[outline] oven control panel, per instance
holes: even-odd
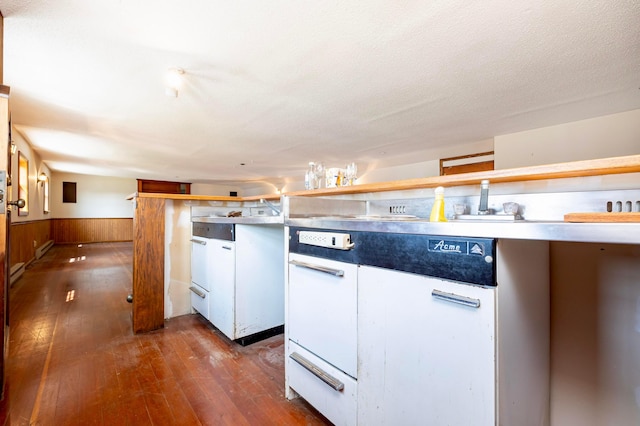
[[[350,234],[346,233],[321,232],[313,231],[300,231],[298,235],[298,242],[301,244],[305,244],[314,246],[325,247],[343,250],[349,250],[355,246],[351,241]]]

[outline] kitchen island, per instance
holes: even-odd
[[[190,280],[188,266],[190,262],[189,247],[191,215],[191,206],[217,206],[233,208],[244,203],[256,205],[261,199],[278,200],[282,196],[273,194],[245,197],[214,196],[187,194],[134,193],[129,197],[134,203],[133,329],[135,333],[150,331],[162,327],[165,319],[187,311],[188,297],[176,297],[175,305],[165,294],[165,286],[169,297],[174,286],[179,294],[187,294]],[[483,172],[405,180],[327,189],[291,192],[283,195],[308,199],[323,197],[341,199],[372,200],[390,198],[431,199],[435,186],[445,186],[449,193],[459,188],[467,195],[478,191],[477,186],[484,178],[508,188],[507,193],[528,191],[534,192],[539,201],[534,204],[539,207],[545,204],[545,199],[553,196],[555,182],[566,182],[570,191],[591,189],[602,184],[602,179],[613,178],[615,187],[637,188],[640,180],[640,155]],[[528,221],[513,224],[456,222],[455,227],[450,224],[433,224],[425,221],[430,204],[421,211],[422,221],[388,224],[384,226],[412,232],[457,233],[473,236],[491,236],[505,238],[540,239],[554,241],[606,242],[635,243],[640,242],[637,224],[565,223],[560,216],[552,220]],[[206,220],[245,223],[265,220],[278,221],[283,219],[246,217],[236,218],[215,217]],[[353,223],[350,219],[344,226],[357,228],[375,226],[373,221]],[[614,181],[617,176],[632,177],[632,185],[627,178],[620,186]],[[320,209],[317,220],[325,220],[326,214]],[[568,213],[575,211],[568,206],[564,211]],[[367,214],[364,206],[358,214]],[[309,219],[291,217],[295,221]],[[446,196],[447,201],[450,205],[450,197]]]

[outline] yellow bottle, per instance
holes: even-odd
[[[430,218],[430,222],[447,222],[444,211],[444,187],[437,187],[435,190],[435,201],[431,213]]]

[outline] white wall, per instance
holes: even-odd
[[[460,156],[492,151],[494,150],[494,143],[493,138],[470,143],[432,150],[428,158],[416,163],[401,165],[381,167],[376,167],[375,165],[367,170],[359,170],[358,183],[370,183],[438,176],[440,172],[440,159]]]
[[[166,200],[165,211],[165,262],[164,285],[165,289],[164,304],[164,318],[170,318],[191,313],[190,287],[191,283],[191,216],[190,203],[181,201]]]
[[[191,194],[196,195],[226,196],[229,196],[230,192],[234,191],[238,192],[238,196],[243,196],[242,191],[241,185],[222,185],[214,184],[192,183],[191,186]]]
[[[433,160],[405,165],[375,169],[370,171],[358,178],[358,183],[362,184],[367,183],[384,182],[402,179],[424,178],[439,175],[439,159]]]
[[[137,191],[137,183],[135,179],[127,178],[109,177],[53,172],[51,182],[51,193],[50,198],[51,212],[52,218],[133,218],[133,203],[125,198]],[[77,182],[77,203],[62,203],[62,190],[63,182]]]
[[[621,156],[640,154],[640,109],[622,113],[604,116],[516,133],[495,137],[495,169],[502,169],[538,165]]]
[[[40,158],[22,136],[22,135],[13,129],[12,134],[12,138],[17,147],[16,154],[12,156],[11,160],[12,178],[12,185],[10,189],[10,200],[18,200],[18,152],[22,152],[29,161],[29,189],[28,193],[29,203],[29,214],[26,216],[18,216],[17,208],[12,208],[12,212],[11,220],[13,223],[20,222],[41,220],[50,218],[50,214],[44,214],[44,201],[43,186],[37,183],[37,178],[41,172],[51,177],[51,173],[46,165],[42,162]]]

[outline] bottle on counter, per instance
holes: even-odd
[[[316,167],[314,162],[309,162],[308,165],[308,169],[305,174],[305,189],[310,190],[315,189],[318,187],[317,182]]]
[[[314,167],[315,175],[315,185],[314,189],[319,189],[324,187],[323,183],[325,179],[325,168],[323,163],[321,162],[316,162]]]
[[[435,189],[435,200],[432,209],[430,217],[430,222],[447,222],[444,211],[445,204],[444,201],[444,188],[440,186]]]

